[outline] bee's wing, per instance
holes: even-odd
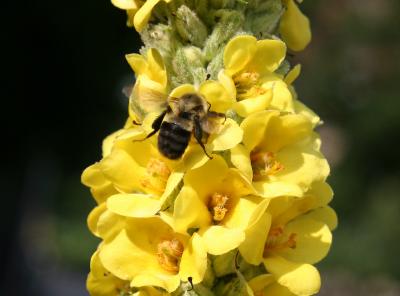
[[[225,119],[225,115],[221,113],[213,112],[212,111],[207,113],[207,114],[203,119],[201,123],[202,130],[209,134],[218,133],[220,130]]]
[[[136,83],[130,96],[129,105],[131,110],[142,120],[146,114],[153,112],[159,112],[166,109],[167,103],[167,95],[162,92],[157,90],[156,87],[148,87],[142,86],[139,79]]]
[[[181,113],[180,106],[180,99],[175,97],[169,96],[168,99],[168,103],[171,109],[175,116],[179,116],[180,111]]]
[[[129,84],[129,85],[124,86],[122,90],[122,92],[126,98],[130,98],[131,94],[133,90],[133,86],[134,86],[133,84]]]

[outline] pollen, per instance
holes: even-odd
[[[169,177],[171,172],[166,163],[160,160],[155,158],[151,158],[148,162],[146,169],[146,173],[141,180],[140,183],[148,192],[158,195],[161,195],[164,191]]]
[[[258,82],[259,76],[260,76],[259,73],[253,72],[244,72],[242,73],[237,75],[233,78],[236,86],[239,87],[250,87],[254,85]]]
[[[259,73],[253,72],[243,72],[243,73],[236,75],[233,79],[236,87],[237,93],[237,98],[240,100],[260,95],[264,94],[267,91],[259,85]]]
[[[163,269],[176,274],[179,270],[179,263],[183,253],[184,248],[181,242],[178,239],[174,238],[169,240],[163,240],[158,244],[157,249],[157,256],[158,262]]]
[[[255,181],[262,179],[264,177],[276,174],[284,169],[284,166],[280,162],[276,161],[276,157],[274,153],[270,152],[252,152],[250,157],[253,170],[253,177]]]
[[[228,211],[227,205],[229,200],[229,196],[216,192],[211,196],[209,203],[209,209],[212,214],[213,220],[215,222],[220,222],[225,218],[226,214]]]
[[[267,241],[264,248],[264,258],[269,252],[274,251],[283,250],[288,248],[293,249],[295,249],[297,244],[296,240],[297,236],[297,234],[296,233],[292,233],[287,237],[284,236],[283,227],[279,226],[280,227],[275,227],[271,229],[268,235]]]
[[[160,160],[155,158],[151,158],[148,163],[147,166],[147,172],[153,177],[158,177],[166,181],[169,177],[171,173],[170,169],[168,167],[164,162]]]

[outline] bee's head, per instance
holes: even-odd
[[[199,115],[200,116],[204,116],[207,112],[208,108],[208,104],[206,100],[202,97],[199,95],[195,93],[189,93],[182,96],[179,102],[181,112],[185,112]]]

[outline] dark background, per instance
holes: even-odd
[[[127,101],[121,93],[122,86],[133,80],[133,74],[124,58],[125,53],[137,52],[140,46],[139,36],[125,25],[125,14],[106,0],[65,1],[61,2],[45,0],[18,4],[7,2],[2,9],[2,85],[3,157],[0,176],[2,192],[0,275],[0,295],[58,296],[85,295],[85,282],[90,256],[98,242],[86,228],[86,216],[95,204],[86,188],[79,183],[82,169],[100,159],[102,138],[122,126],[127,116]],[[304,1],[302,8],[312,21],[314,40],[306,51],[295,56],[294,60],[303,64],[302,74],[295,84],[300,98],[320,115],[326,124],[318,129],[323,139],[323,149],[332,166],[330,182],[336,193],[332,206],[338,211],[340,223],[334,235],[334,244],[330,254],[319,266],[323,272],[324,284],[321,295],[400,295],[400,274],[398,254],[400,242],[400,168],[398,139],[400,135],[400,101],[398,88],[400,72],[400,3],[396,0],[334,0]]]

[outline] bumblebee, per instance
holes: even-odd
[[[207,156],[211,159],[212,158],[207,152],[203,140],[204,134],[209,135],[217,132],[220,122],[222,118],[226,119],[226,114],[210,111],[211,105],[202,97],[195,93],[188,93],[178,98],[168,97],[166,109],[156,118],[152,124],[153,131],[147,135],[145,139],[149,138],[159,131],[158,138],[158,149],[162,155],[172,160],[179,159],[183,154],[189,144],[192,134]]]

